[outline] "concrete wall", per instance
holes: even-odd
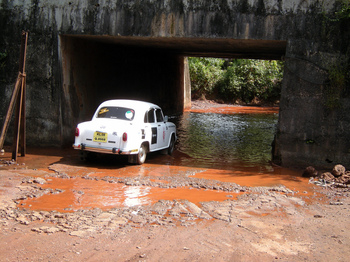
[[[106,98],[129,97],[141,98],[157,102],[169,112],[178,112],[189,105],[188,96],[185,55],[198,55],[276,59],[283,57],[286,63],[281,101],[281,110],[274,150],[274,159],[282,165],[295,166],[315,165],[324,166],[340,162],[350,166],[349,85],[330,95],[328,72],[335,66],[349,64],[349,20],[331,21],[325,17],[333,17],[334,12],[339,9],[339,1],[297,0],[158,0],[133,1],[87,0],[64,1],[44,0],[20,1],[0,0],[0,52],[7,54],[0,69],[0,117],[4,116],[17,74],[21,30],[29,30],[27,65],[27,136],[29,145],[64,145],[70,143],[76,122],[88,118],[94,106]],[[330,96],[336,96],[338,107],[329,107]]]

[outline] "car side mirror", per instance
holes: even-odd
[[[164,120],[165,123],[168,122],[168,116],[166,116],[165,115]]]

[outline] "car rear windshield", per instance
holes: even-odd
[[[97,118],[107,118],[125,120],[131,121],[133,120],[135,115],[135,111],[133,109],[121,107],[101,107],[97,115]]]

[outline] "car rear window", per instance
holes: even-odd
[[[121,107],[101,107],[97,115],[97,118],[107,118],[125,120],[131,121],[133,120],[135,115],[135,111],[133,109]]]

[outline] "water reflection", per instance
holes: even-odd
[[[150,187],[130,186],[129,186],[124,189],[125,190],[124,193],[125,199],[123,205],[129,207],[147,204],[151,202],[151,200],[147,197],[151,188]]]
[[[193,158],[194,159],[183,159],[185,165],[187,160],[193,162],[203,167],[219,168],[237,166],[243,167],[266,166],[271,158],[271,146],[276,128],[278,118],[278,114],[236,114],[196,113],[190,113],[188,112],[179,117],[177,124],[178,128],[178,140],[177,149]]]

